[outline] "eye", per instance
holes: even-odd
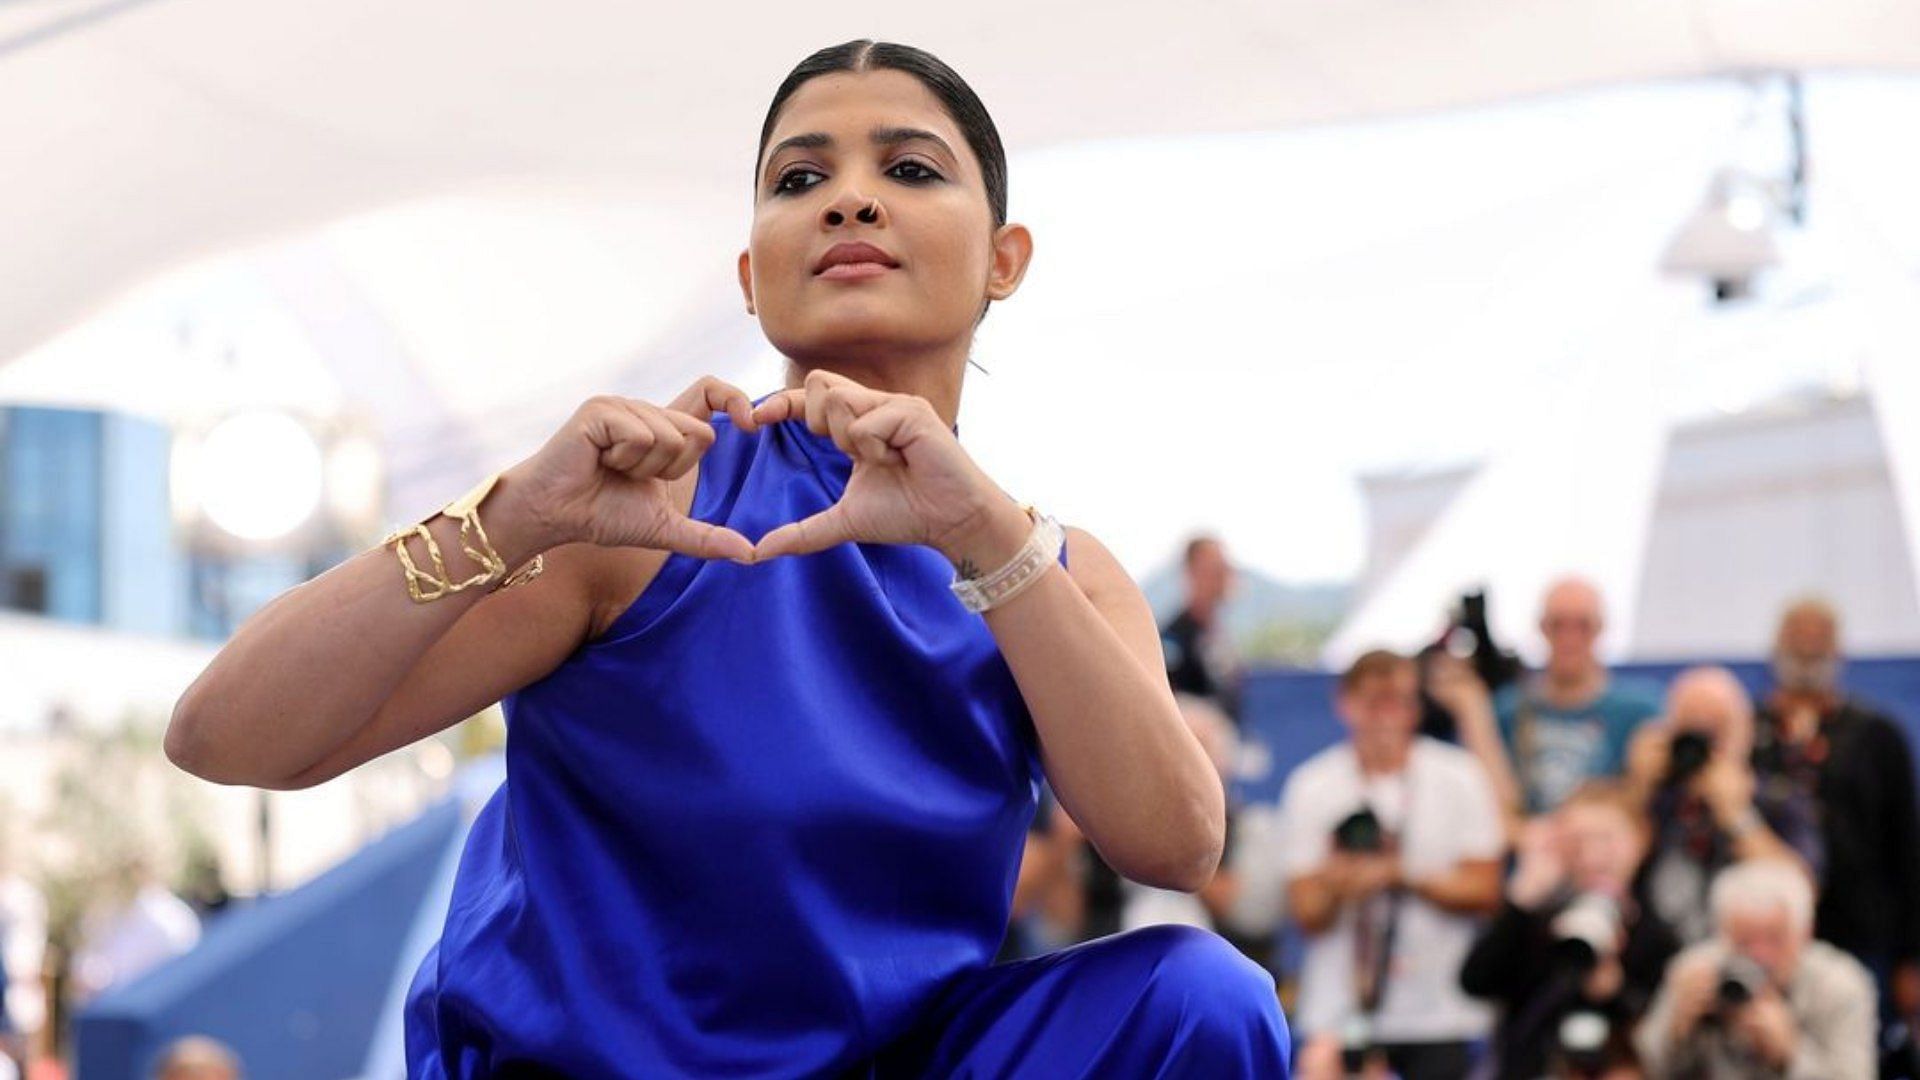
[[[923,163],[911,159],[898,162],[888,170],[888,175],[894,175],[899,179],[913,183],[925,183],[940,180],[941,176]],[[900,175],[900,170],[908,170],[908,175]]]
[[[782,172],[774,182],[772,190],[774,195],[790,195],[804,190],[814,185],[818,180],[802,184],[789,183],[794,177],[805,176],[821,178],[821,174],[815,170],[803,167],[794,167]]]

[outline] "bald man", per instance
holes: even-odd
[[[1644,901],[1690,945],[1711,935],[1713,924],[1708,902],[1711,882],[1725,867],[1757,858],[1785,859],[1816,873],[1823,857],[1811,801],[1759,786],[1751,764],[1755,722],[1752,701],[1737,677],[1723,666],[1699,666],[1680,672],[1669,688],[1664,718],[1641,729],[1630,752],[1629,783],[1646,801],[1654,832],[1643,880]],[[1707,758],[1687,763],[1675,748],[1678,737],[1696,735],[1707,748]]]
[[[1494,702],[1502,741],[1509,755],[1521,806],[1512,808],[1532,815],[1551,811],[1587,779],[1622,774],[1633,733],[1658,711],[1658,691],[1650,685],[1615,679],[1598,657],[1597,643],[1604,626],[1604,607],[1599,590],[1583,579],[1568,576],[1551,584],[1543,599],[1538,626],[1548,648],[1546,665],[1540,671],[1502,690]]]
[[[1774,684],[1758,720],[1754,760],[1763,785],[1805,795],[1819,808],[1827,865],[1816,917],[1816,935],[1854,955],[1873,971],[1881,989],[1883,1016],[1911,1018],[1920,1013],[1920,812],[1916,811],[1913,759],[1905,734],[1891,718],[1846,695],[1840,683],[1842,660],[1839,617],[1830,605],[1811,597],[1788,605],[1779,623],[1772,663]]]

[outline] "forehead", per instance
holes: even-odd
[[[1824,616],[1813,612],[1794,612],[1782,622],[1781,639],[1790,646],[1811,650],[1822,648],[1835,637],[1833,623]]]
[[[1564,821],[1568,827],[1580,831],[1594,831],[1606,829],[1633,831],[1637,827],[1623,807],[1597,802],[1581,802],[1568,805],[1564,810]]]
[[[964,158],[969,156],[962,134],[938,98],[917,77],[888,68],[859,72],[837,72],[816,77],[801,85],[784,103],[768,139],[769,149],[793,134],[825,133],[844,146],[865,145],[871,128],[896,126],[922,128],[940,136]]]
[[[1670,696],[1668,704],[1669,712],[1678,720],[1684,721],[1689,720],[1722,719],[1736,712],[1737,705],[1723,689],[1711,683],[1703,682],[1691,682],[1677,685]]]
[[[1757,936],[1783,933],[1790,929],[1790,916],[1784,906],[1775,904],[1737,907],[1727,913],[1726,923],[1729,933],[1737,937]]]
[[[1600,597],[1592,588],[1580,583],[1568,582],[1556,586],[1547,593],[1543,605],[1545,615],[1564,617],[1575,616],[1598,617],[1601,608]]]
[[[1396,665],[1390,669],[1371,673],[1360,678],[1348,692],[1348,696],[1357,699],[1401,698],[1415,693],[1418,686],[1416,672],[1408,665]]]

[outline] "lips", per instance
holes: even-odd
[[[830,247],[816,264],[813,271],[816,276],[825,275],[838,277],[876,274],[899,266],[899,262],[883,249],[867,242],[841,242]]]

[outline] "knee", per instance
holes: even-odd
[[[1169,1040],[1174,1059],[1218,1076],[1286,1077],[1291,1040],[1271,975],[1216,934],[1191,927],[1167,926],[1142,929],[1124,937],[1139,937],[1134,946],[1151,961],[1147,993],[1149,1025]]]
[[[1141,946],[1153,956],[1153,983],[1164,994],[1194,1008],[1231,1018],[1277,1013],[1277,998],[1274,981],[1269,973],[1215,933],[1187,926],[1163,926],[1140,929]]]

